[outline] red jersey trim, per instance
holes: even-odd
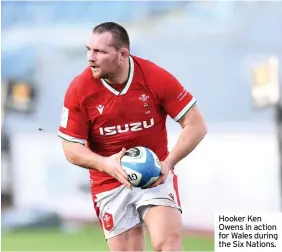
[[[125,86],[121,92],[118,91],[112,87],[103,79],[101,79],[102,84],[110,91],[116,95],[118,95],[117,96],[126,94],[132,82],[134,74],[134,62],[131,56],[129,56],[130,71],[128,79]]]
[[[176,121],[180,120],[185,114],[186,113],[189,111],[196,102],[196,99],[193,97],[191,101],[182,109],[174,119]]]
[[[68,142],[72,142],[79,143],[85,145],[87,141],[85,140],[70,136],[59,131],[58,132],[58,136],[65,140],[70,141]]]

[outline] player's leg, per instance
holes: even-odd
[[[143,226],[136,226],[118,235],[107,240],[108,245],[110,251],[145,251],[145,243]]]
[[[152,245],[155,251],[182,251],[182,226],[181,213],[178,209],[166,206],[151,206],[147,211],[144,218],[146,225],[148,229]]]
[[[95,208],[105,235],[110,251],[143,251],[145,248],[144,242],[143,227],[142,228],[143,223],[136,208],[134,204],[136,197],[140,194],[138,190],[134,189],[132,191],[124,186],[119,186],[121,187],[102,193],[98,194],[93,197]]]
[[[137,207],[138,210],[148,228],[149,233],[151,238],[151,243],[155,250],[160,251],[164,250],[171,251],[180,251],[182,248],[182,240],[181,236],[182,232],[182,228],[181,211],[177,185],[177,177],[172,173],[167,177],[166,183],[153,188],[145,189],[142,197],[140,201],[138,202]]]

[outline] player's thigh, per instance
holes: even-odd
[[[143,193],[142,197],[137,203],[137,207],[139,212],[146,224],[148,228],[150,235],[152,244],[155,250],[182,250],[181,241],[182,228],[180,198],[179,198],[177,184],[177,177],[171,172],[167,178],[165,183],[156,187],[145,189]]]
[[[110,251],[145,251],[145,243],[143,226],[138,225],[118,235],[107,240],[108,245]]]
[[[155,250],[178,250],[178,251],[182,250],[182,222],[181,213],[179,209],[171,207],[165,206],[152,206],[146,209],[146,213],[144,216],[144,220],[149,232],[151,240],[152,245]]]
[[[99,218],[107,241],[109,246],[110,250],[117,250],[121,251],[126,250],[142,250],[143,248],[142,228],[137,226],[143,224],[143,223],[135,206],[135,199],[139,194],[138,190],[132,190],[128,189],[124,186],[119,186],[121,187],[102,193],[98,194],[93,197],[97,212]],[[130,242],[124,242],[129,237],[131,237]]]

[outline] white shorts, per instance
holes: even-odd
[[[135,188],[131,190],[122,185],[109,191],[97,194],[94,196],[96,210],[105,234],[105,238],[108,239],[118,235],[132,228],[137,225],[144,225],[144,217],[147,210],[152,206],[166,206],[176,208],[181,211],[177,185],[177,177],[170,172],[165,183],[156,187],[147,189]]]

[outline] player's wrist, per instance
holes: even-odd
[[[99,155],[95,154],[97,155],[96,158],[96,162],[95,169],[101,172],[105,172],[106,170],[106,157]]]
[[[175,165],[175,162],[174,164],[173,160],[168,157],[162,162],[168,167],[169,167],[170,170],[173,170]]]

